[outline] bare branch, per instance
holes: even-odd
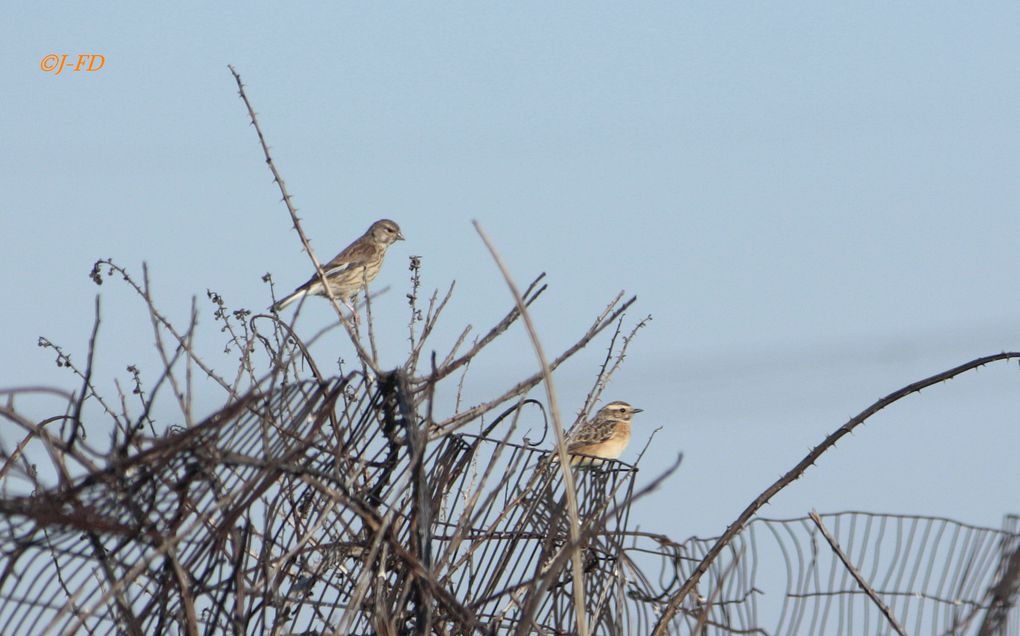
[[[489,238],[478,222],[474,220],[473,224],[500,270],[516,302],[517,309],[523,320],[540,364],[556,438],[556,448],[563,477],[570,521],[570,540],[579,545],[580,533],[576,488],[571,471],[564,430],[560,421],[559,410],[553,385],[552,370],[542,348],[537,331],[529,315],[525,301],[509,273],[505,264]],[[584,636],[588,634],[583,578],[580,559],[575,553],[572,559],[573,589],[578,633]],[[526,615],[519,625],[518,634],[525,630],[530,631],[530,616]]]
[[[696,586],[700,578],[727,544],[738,534],[752,516],[778,492],[797,479],[820,458],[823,453],[834,446],[841,438],[848,434],[876,413],[901,399],[934,385],[994,362],[1020,358],[1020,353],[1010,352],[982,357],[908,385],[880,399],[833,432],[790,470],[753,500],[715,543],[682,586],[670,599],[656,623],[652,636],[662,636],[684,600]]]
[[[828,543],[833,552],[839,559],[860,587],[876,605],[889,622],[891,627],[901,636],[907,636],[906,632],[896,619],[889,608],[867,582],[842,550],[837,541],[831,534],[816,511],[812,510],[808,515]]]
[[[333,306],[340,322],[348,334],[363,364],[378,373],[374,360],[364,348],[356,334],[354,327],[344,314],[327,280],[324,270],[303,230],[291,197],[287,190],[286,185],[272,157],[256,114],[246,94],[244,85],[239,74],[232,65],[227,65],[236,82],[240,96],[246,107],[252,125],[255,129],[268,166],[278,187],[290,215],[293,226],[298,235],[304,249],[311,260],[323,289]]]

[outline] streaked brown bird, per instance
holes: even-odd
[[[357,294],[378,275],[388,247],[397,241],[404,239],[399,227],[393,220],[381,219],[372,224],[367,231],[348,246],[322,267],[331,292],[339,300],[353,310],[352,303]],[[279,311],[299,299],[309,294],[314,295],[327,296],[317,273],[292,293],[276,303],[270,308],[274,311]]]
[[[614,401],[607,404],[596,413],[595,417],[567,433],[567,452],[572,455],[571,464],[582,465],[601,463],[598,458],[605,459],[617,459],[628,446],[631,436],[631,420],[634,414],[642,412],[642,410],[622,401]]]

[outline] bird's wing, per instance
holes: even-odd
[[[322,266],[324,274],[328,278],[349,270],[366,266],[374,252],[374,245],[368,242],[359,240],[350,245]],[[306,282],[297,288],[295,292],[308,289],[319,281],[318,274],[313,274]]]
[[[347,261],[349,262],[340,263],[331,267],[323,267],[324,273],[327,278],[335,276],[343,272],[365,266],[365,261]],[[317,276],[313,276],[313,279],[317,279]]]
[[[581,448],[605,442],[612,438],[613,434],[613,428],[611,423],[594,422],[590,422],[583,425],[568,435],[568,451],[575,451]]]
[[[327,263],[322,266],[327,276],[330,276],[354,268],[364,267],[372,260],[376,253],[377,248],[376,245],[362,237],[343,250]]]

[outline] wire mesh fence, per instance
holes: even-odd
[[[1016,516],[1007,517],[1002,529],[982,528],[943,518],[860,512],[839,512],[820,516],[864,579],[889,608],[897,623],[909,634],[985,634],[1012,635],[1020,633],[1020,619],[1015,604],[1020,554],[1020,525]],[[672,634],[893,634],[897,631],[855,580],[809,517],[782,520],[755,518],[739,533],[702,579],[696,594],[689,597],[669,629]],[[656,611],[677,581],[687,578],[715,540],[694,538],[675,544],[662,537],[635,536],[625,552],[640,555],[652,554],[662,558],[655,586],[646,579],[630,592]]]
[[[552,558],[569,543],[561,469],[546,448],[492,436],[454,433],[427,442],[428,423],[415,415],[408,379],[397,372],[372,383],[358,372],[340,380],[299,382],[245,395],[192,428],[172,430],[141,452],[125,455],[70,487],[2,500],[0,619],[3,633],[342,633],[520,633],[523,608],[544,579],[531,623],[523,633],[571,634],[576,629],[569,571]],[[981,528],[942,518],[848,512],[821,515],[842,549],[909,634],[1017,634],[1015,600],[1020,571],[1020,522],[1011,516],[1003,529]],[[884,634],[894,630],[808,518],[779,520],[756,518],[733,539],[668,628],[671,634]],[[636,468],[618,461],[574,469],[581,517],[589,531],[577,552],[582,562],[591,634],[650,633],[666,598],[709,550],[713,539],[680,542],[631,530],[628,523]],[[527,419],[525,401],[503,413]]]
[[[371,321],[353,325],[360,369],[327,379],[292,326],[274,316],[227,310],[221,297],[209,293],[230,349],[242,354],[233,381],[219,375],[193,351],[194,324],[178,330],[153,306],[147,282],[137,284],[125,270],[106,260],[93,270],[94,281],[116,273],[142,296],[151,315],[165,368],[151,393],[144,392],[139,371],[131,366],[135,387],[108,400],[99,393],[90,371],[98,317],[85,369],[76,366],[57,344],[45,343],[81,381],[81,391],[57,401],[64,415],[32,419],[15,408],[15,390],[0,414],[22,431],[20,441],[11,449],[2,435],[0,572],[0,632],[5,634],[74,633],[243,633],[247,634],[514,633],[523,629],[572,634],[578,627],[569,558],[583,559],[584,597],[594,602],[586,615],[598,633],[622,633],[627,625],[618,561],[637,469],[616,461],[572,468],[584,534],[580,545],[571,545],[562,469],[547,445],[517,438],[521,426],[549,431],[545,408],[525,395],[543,380],[541,372],[524,379],[496,398],[440,416],[434,398],[438,385],[460,384],[471,361],[521,316],[515,308],[459,356],[462,338],[441,362],[433,355],[425,372],[418,371],[418,358],[445,303],[433,295],[425,312],[415,308],[417,282],[412,295],[411,350],[407,363],[394,372],[376,369]],[[575,344],[552,362],[556,366],[610,326],[617,326],[610,349],[584,409],[591,409],[626,348],[619,342],[622,314],[632,302],[616,297]],[[201,421],[191,412],[194,367],[204,372],[208,384],[227,393],[224,407]],[[152,402],[169,391],[181,411],[178,418],[153,417]],[[529,304],[545,290],[536,281],[524,293]],[[137,394],[143,412],[130,413],[128,395]]]
[[[451,434],[431,445],[424,444],[424,423],[404,411],[412,400],[405,382],[395,373],[370,389],[355,376],[323,383],[309,381],[246,396],[192,428],[171,433],[142,452],[119,459],[72,487],[2,501],[6,531],[0,541],[6,564],[0,583],[0,623],[3,633],[191,633],[381,633],[409,631],[424,619],[442,633],[457,629],[507,632],[518,625],[522,596],[532,589],[529,583],[547,573],[554,553],[567,543],[562,474],[546,450],[475,435]],[[582,548],[587,596],[596,602],[593,620],[603,633],[620,633],[627,625],[616,611],[623,592],[615,575],[635,469],[615,461],[595,468],[575,469],[582,516],[595,531]],[[556,573],[536,612],[538,625],[554,634],[574,631],[570,581],[565,571]]]
[[[441,415],[433,399],[439,384],[451,384],[520,314],[514,309],[464,354],[430,359],[427,372],[416,373],[418,355],[444,303],[432,302],[407,364],[395,371],[377,371],[369,363],[340,377],[324,378],[294,329],[274,317],[218,312],[234,348],[245,353],[233,383],[207,372],[210,382],[228,393],[223,408],[198,422],[171,360],[151,395],[136,384],[143,412],[118,411],[98,394],[87,369],[78,369],[58,347],[58,361],[82,379],[81,391],[65,398],[61,415],[32,419],[16,409],[12,391],[0,414],[24,433],[13,448],[1,436],[0,631],[5,634],[219,634],[577,634],[579,597],[589,633],[758,634],[1018,634],[1016,600],[1020,571],[1020,524],[1011,516],[1003,529],[978,528],[947,519],[854,512],[785,520],[753,519],[728,538],[676,540],[632,529],[629,504],[657,483],[635,490],[637,467],[612,460],[572,467],[580,533],[572,541],[563,469],[545,441],[533,442],[519,431],[549,430],[546,406],[526,396],[543,375],[527,377],[491,400]],[[616,331],[578,421],[594,406],[634,333],[620,338],[625,303],[617,296],[572,347],[553,360],[556,366],[614,323]],[[173,387],[182,412],[175,425],[158,426],[150,411],[159,387]],[[194,356],[184,331],[163,325],[184,355]],[[108,447],[96,447],[97,416],[109,420]],[[32,449],[50,462],[49,476],[27,457]],[[576,594],[570,559],[580,564],[581,595]],[[525,293],[531,302],[544,290],[535,281]]]
[[[13,448],[1,435],[0,632],[7,634],[219,634],[574,634],[579,616],[570,559],[579,560],[586,627],[591,634],[671,633],[676,634],[1018,634],[1016,601],[1020,572],[1020,525],[1013,516],[1002,529],[978,528],[947,519],[853,512],[786,520],[753,519],[728,538],[676,540],[632,529],[629,504],[657,483],[635,490],[637,467],[613,460],[571,467],[578,503],[579,539],[572,542],[563,471],[548,442],[533,442],[519,431],[550,430],[545,406],[526,396],[543,378],[535,373],[489,401],[442,414],[433,399],[439,384],[460,384],[471,360],[521,315],[514,309],[463,354],[430,359],[427,372],[415,373],[419,355],[444,303],[432,300],[406,365],[392,372],[377,371],[365,359],[361,369],[325,379],[295,330],[275,317],[218,311],[233,348],[244,353],[233,383],[215,375],[191,350],[186,330],[161,327],[188,359],[227,393],[224,407],[199,422],[189,410],[188,381],[174,376],[173,355],[151,395],[144,392],[133,370],[143,412],[133,414],[100,397],[89,375],[58,348],[58,361],[83,381],[79,393],[65,397],[61,415],[31,419],[16,409],[12,391],[0,414],[24,433]],[[593,408],[635,332],[621,338],[622,297],[614,299],[575,344],[553,360],[556,366],[613,324],[617,329],[578,420]],[[150,411],[160,387],[173,387],[182,414],[175,425],[158,426]],[[96,447],[96,417],[109,419],[109,446]],[[32,449],[50,462],[49,475],[26,457]],[[545,290],[535,282],[525,292],[529,303]],[[146,296],[155,324],[160,315]]]

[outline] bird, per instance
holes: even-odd
[[[623,401],[613,401],[602,407],[592,419],[569,431],[566,437],[567,452],[572,455],[571,464],[580,465],[601,464],[600,459],[617,459],[627,447],[631,437],[631,420],[634,415],[643,411]]]
[[[353,310],[350,304],[359,292],[379,274],[387,248],[395,242],[405,238],[396,222],[388,219],[382,219],[373,223],[366,232],[341,251],[322,268],[330,290],[335,297]],[[275,303],[270,309],[274,312],[278,312],[297,300],[309,294],[313,295],[328,296],[317,273],[306,282],[295,289],[293,293]]]

